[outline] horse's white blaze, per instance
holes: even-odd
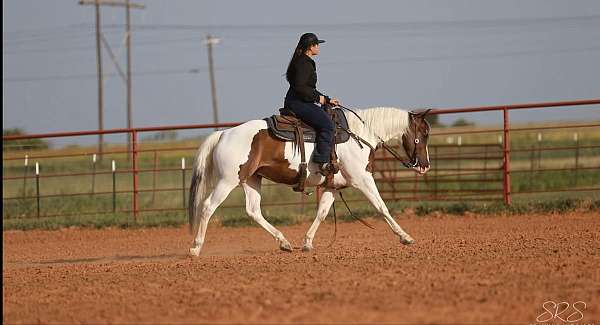
[[[219,137],[215,135],[209,137],[211,143],[203,144],[197,154],[192,184],[197,188],[206,189],[190,198],[190,206],[202,205],[202,209],[191,209],[190,222],[193,222],[192,229],[198,229],[190,254],[198,255],[203,244],[208,221],[215,210],[235,187],[240,185],[240,167],[248,161],[252,147],[252,142],[259,131],[268,128],[264,120],[254,120],[224,131],[219,131]],[[340,166],[340,172],[334,176],[334,186],[338,188],[346,186],[352,186],[360,190],[384,217],[394,233],[398,235],[404,244],[412,243],[412,239],[393,219],[379,193],[372,175],[368,168],[370,152],[370,147],[358,143],[353,139],[349,139],[346,143],[338,144],[336,148]],[[375,147],[379,141],[399,137],[406,131],[409,123],[409,114],[405,111],[393,108],[374,108],[356,112],[366,124],[351,114],[346,114],[350,130]],[[246,196],[246,212],[276,239],[283,250],[291,250],[291,246],[282,233],[265,220],[260,209],[260,177],[250,175],[243,186]],[[317,216],[305,238],[305,248],[311,249],[313,239],[320,223],[324,220],[334,199],[335,189],[327,189],[321,199]],[[310,162],[315,145],[307,142],[305,146],[308,169],[307,187],[323,184],[325,178],[319,174],[317,165]],[[301,158],[299,151],[289,141],[284,147],[284,158],[290,163],[289,168],[298,171]]]

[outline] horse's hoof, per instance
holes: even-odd
[[[412,237],[408,236],[406,237],[400,237],[400,242],[405,245],[409,245],[414,243],[415,241]]]
[[[303,244],[302,251],[305,252],[309,252],[313,250],[313,246],[311,245],[309,245],[305,244],[304,246]]]
[[[194,248],[190,248],[189,251],[189,255],[195,257],[199,256],[200,254],[200,247],[196,247]]]
[[[289,242],[285,241],[280,244],[280,248],[282,251],[291,252],[293,251],[293,248]]]

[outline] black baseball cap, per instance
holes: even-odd
[[[318,44],[326,42],[323,40],[318,39],[317,35],[313,33],[306,33],[302,35],[299,42],[307,47],[309,46]]]

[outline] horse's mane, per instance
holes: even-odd
[[[346,111],[349,129],[354,133],[371,143],[372,145],[376,145],[378,141],[377,136],[386,141],[399,136],[403,134],[409,125],[409,116],[408,112],[398,108],[388,107],[376,107],[358,110],[356,112],[366,124],[364,124],[352,113]]]

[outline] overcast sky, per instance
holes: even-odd
[[[600,1],[527,0],[379,1],[182,1],[144,1],[148,8],[133,11],[133,82],[134,126],[148,126],[212,122],[212,114],[206,48],[202,41],[209,32],[222,40],[215,50],[216,78],[221,121],[241,121],[271,115],[281,105],[287,86],[283,75],[292,50],[302,32],[313,32],[326,41],[317,60],[320,90],[352,107],[393,106],[405,108],[426,107],[454,107],[600,98]],[[94,6],[80,6],[76,0],[4,0],[3,8],[3,127],[21,127],[32,133],[98,128]],[[117,128],[126,126],[125,83],[119,78],[107,51],[103,50],[105,81],[105,128]],[[103,7],[101,11],[105,36],[124,67],[125,62],[124,33],[124,8]],[[600,119],[599,107],[514,112],[512,121]],[[478,114],[464,116],[443,116],[442,121],[449,122],[458,117],[464,117],[482,123],[496,123],[500,114]]]

